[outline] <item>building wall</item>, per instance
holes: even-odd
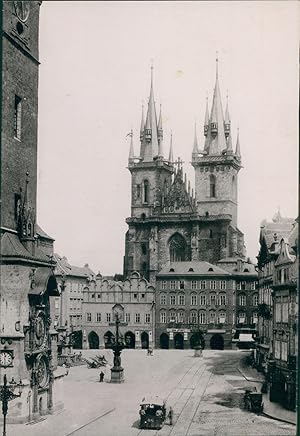
[[[28,20],[24,25],[25,29],[24,35],[19,36],[16,30],[17,18],[15,12],[14,2],[4,2],[3,25],[4,35],[2,39],[3,60],[2,71],[2,109],[1,174],[1,225],[16,230],[15,207],[15,194],[20,194],[20,187],[24,191],[27,170],[29,172],[28,201],[35,209],[36,200],[37,154],[38,90],[38,40],[39,18],[39,2],[33,1],[30,6],[30,14]],[[15,94],[22,98],[21,133],[21,140],[14,138],[14,110]]]
[[[147,333],[148,337],[148,346],[153,344],[153,335],[155,323],[153,304],[155,295],[154,288],[136,273],[134,273],[131,278],[122,282],[115,282],[99,279],[90,281],[88,285],[84,287],[83,292],[82,313],[83,311],[83,335],[85,348],[100,348],[109,347],[112,345],[107,342],[105,336],[109,332],[115,337],[115,325],[116,313],[118,313],[121,321],[120,332],[124,337],[125,340],[126,333],[130,332],[134,337],[134,344],[131,344],[130,348],[140,348],[145,345],[143,338],[143,332]],[[93,340],[96,333],[96,346],[98,340],[98,346],[94,347]]]

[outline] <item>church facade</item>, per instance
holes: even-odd
[[[57,367],[57,333],[51,321],[51,297],[59,295],[54,274],[53,247],[53,239],[40,228],[36,221],[37,161],[38,79],[39,59],[38,45],[40,0],[30,2],[3,2],[2,61],[2,85],[1,180],[1,277],[0,300],[0,382],[2,386],[5,375],[8,381],[22,381],[22,395],[9,402],[8,421],[22,422],[53,411],[62,406],[61,384],[63,375]]]
[[[192,165],[195,171],[195,191],[190,185],[183,173],[182,163],[179,158],[175,163],[173,156],[172,136],[168,158],[163,155],[163,132],[161,108],[158,119],[155,106],[152,68],[150,93],[146,117],[142,114],[140,133],[140,148],[139,157],[134,155],[132,132],[128,164],[128,168],[131,174],[131,216],[126,219],[128,226],[125,241],[124,276],[129,276],[133,271],[137,271],[154,285],[159,271],[170,262],[204,261],[214,264],[221,259],[231,257],[245,257],[244,236],[237,226],[237,212],[238,174],[242,167],[239,138],[237,135],[236,149],[233,151],[230,115],[227,102],[226,110],[224,115],[220,93],[217,64],[216,80],[210,114],[207,103],[204,125],[204,146],[199,148],[196,130],[192,155]]]

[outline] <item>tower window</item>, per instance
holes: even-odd
[[[146,255],[147,253],[147,247],[145,243],[142,243],[141,246],[142,255]]]
[[[177,234],[173,235],[170,241],[170,261],[173,262],[184,261],[188,260],[187,257],[186,253],[187,251],[186,242],[185,240],[180,234],[176,233]]]
[[[22,102],[22,98],[16,95],[15,94],[14,109],[14,137],[20,140],[21,140],[21,112],[22,106],[21,108]]]
[[[211,228],[209,231],[209,238],[213,238],[213,232]]]
[[[144,183],[144,200],[143,198],[144,203],[148,203],[149,201],[149,184],[148,180],[145,180]]]
[[[210,183],[210,197],[212,198],[216,197],[216,179],[214,175],[210,175],[210,179],[209,177]]]

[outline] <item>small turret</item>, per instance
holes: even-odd
[[[193,155],[197,155],[199,152],[198,143],[197,136],[196,123],[195,121],[194,134],[194,140],[193,151],[192,153]]]
[[[133,132],[132,128],[130,134],[129,132],[130,140],[130,145],[128,161],[130,164],[134,158],[134,154],[133,139]]]
[[[170,143],[169,158],[170,159],[168,159],[171,164],[174,162],[173,147],[172,132],[171,130]]]
[[[205,114],[204,129],[204,136],[207,136],[209,128],[209,118],[208,101],[208,97],[206,97],[206,110]]]
[[[226,148],[227,154],[231,154],[233,153],[232,144],[232,139],[230,131],[229,130],[229,134],[227,138],[227,150]]]
[[[143,142],[144,138],[145,121],[144,120],[144,106],[142,103],[142,115],[141,119],[140,134],[140,141]]]
[[[228,93],[227,95],[226,109],[225,114],[224,127],[225,137],[228,138],[230,134],[230,124],[231,124],[229,112],[228,105]]]
[[[238,129],[237,140],[235,154],[236,156],[240,161],[241,157],[240,145],[239,136],[239,127]]]
[[[160,157],[163,157],[163,135],[162,118],[162,105],[160,105],[160,109],[158,125],[158,131],[157,129],[158,134],[158,138],[159,154]]]

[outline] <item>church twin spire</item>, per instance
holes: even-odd
[[[142,105],[142,113],[140,129],[140,141],[141,143],[139,160],[146,162],[150,162],[157,158],[163,159],[164,156],[163,151],[163,136],[162,113],[162,104],[160,107],[159,117],[157,123],[157,117],[154,97],[153,74],[153,64],[151,67],[151,78],[149,99],[146,117],[146,122],[144,119],[144,105]],[[132,139],[133,134],[131,130],[131,142],[129,156],[129,160],[135,159],[134,158]],[[169,155],[173,157],[173,151],[171,150],[172,144],[170,144],[170,151]]]
[[[204,152],[199,151],[198,146],[195,146],[196,134],[195,135],[193,150],[193,157],[198,153],[202,153],[206,155],[220,155],[224,153],[233,154],[231,130],[231,122],[228,101],[228,95],[227,93],[226,101],[225,118],[223,110],[219,84],[218,63],[218,57],[216,60],[216,78],[210,115],[209,116],[208,101],[206,97],[206,107],[204,123],[204,135],[205,137]],[[241,159],[240,146],[238,137],[237,142],[237,151],[235,154],[236,158]]]

